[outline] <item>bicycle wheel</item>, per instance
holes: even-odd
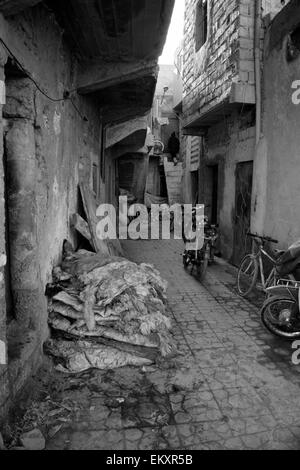
[[[256,257],[252,255],[245,256],[240,265],[237,276],[237,287],[239,294],[243,297],[247,296],[253,289],[256,283],[258,275],[259,269],[258,263]]]
[[[280,337],[292,340],[300,338],[300,320],[298,302],[290,297],[285,298],[277,296],[268,299],[264,304],[261,311],[261,316],[262,322],[267,329],[273,334]]]

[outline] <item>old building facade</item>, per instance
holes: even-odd
[[[65,2],[22,0],[23,1],[0,1],[0,82],[1,86],[0,153],[0,306],[0,418],[5,415],[13,399],[22,388],[30,374],[36,370],[42,358],[42,344],[48,333],[45,288],[51,277],[52,269],[60,260],[64,238],[70,240],[76,246],[79,242],[70,222],[71,213],[80,211],[79,182],[87,184],[98,202],[116,202],[115,194],[116,160],[127,145],[133,152],[143,146],[147,134],[142,117],[148,113],[152,105],[157,76],[157,60],[163,48],[174,1],[143,1],[83,2],[75,0]]]
[[[249,246],[246,235],[252,225],[257,231],[267,233],[269,226],[258,226],[258,221],[262,216],[261,199],[265,182],[254,183],[261,180],[262,168],[257,166],[261,149],[267,97],[264,91],[264,46],[265,36],[270,24],[288,2],[236,0],[221,1],[215,0],[187,0],[186,5],[183,76],[184,87],[183,96],[183,139],[186,151],[185,190],[185,202],[200,202],[205,204],[207,214],[211,221],[220,225],[220,250],[225,259],[238,264]],[[253,203],[257,190],[259,202]]]

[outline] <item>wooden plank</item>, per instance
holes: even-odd
[[[71,226],[76,230],[85,238],[94,245],[92,241],[92,237],[90,229],[88,223],[78,214],[73,214],[71,217]],[[96,249],[94,246],[92,247]]]
[[[104,240],[100,240],[97,236],[96,229],[98,221],[96,214],[97,207],[95,198],[91,190],[87,184],[82,183],[79,185],[84,208],[88,222],[89,227],[91,235],[91,239],[96,252],[99,252],[103,254],[110,255],[108,247]]]
[[[99,220],[96,215],[97,207],[96,200],[88,184],[81,183],[79,186],[86,215],[88,222],[89,229],[91,234],[91,241],[94,247],[95,251],[105,255],[114,256],[123,256],[123,251],[119,240],[102,240],[97,237],[96,229]]]

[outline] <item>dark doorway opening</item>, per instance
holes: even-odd
[[[168,192],[166,179],[165,170],[163,165],[159,165],[160,181],[160,197],[167,198],[168,196]]]
[[[130,192],[132,191],[132,189],[134,181],[134,163],[129,161],[120,159],[118,163],[119,171],[119,187],[123,189]]]
[[[251,204],[252,194],[253,172],[253,161],[238,163],[236,169],[236,193],[235,208],[234,231],[234,238],[233,257],[232,261],[234,265],[238,266],[245,255],[245,254],[251,250],[251,240],[247,237],[247,233],[249,232],[251,220]]]
[[[191,188],[192,200],[192,204],[194,205],[198,204],[199,200],[199,173],[198,171],[195,171],[191,172]]]
[[[196,8],[196,13],[195,36],[195,47],[197,53],[200,49],[205,43],[207,39],[208,31],[208,7],[207,0],[199,0],[199,1]]]
[[[206,208],[206,215],[208,216],[210,223],[214,224],[218,224],[218,213],[219,183],[219,164],[211,165],[206,167],[206,189],[207,187],[205,201],[207,205]]]

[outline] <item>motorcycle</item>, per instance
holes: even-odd
[[[193,266],[191,271],[192,275],[195,267],[198,275],[197,276],[200,280],[204,279],[207,269],[208,265],[213,263],[214,259],[216,246],[216,242],[218,238],[218,226],[207,223],[209,218],[205,217],[204,222],[204,243],[201,249],[193,249],[193,250],[186,248],[183,254],[183,264],[185,269],[188,269],[189,266]],[[192,221],[193,229],[196,230],[196,209],[193,209],[192,217]],[[186,244],[191,242],[191,240],[187,239],[183,233],[183,239]]]
[[[278,278],[277,285],[267,288],[267,298],[261,310],[261,318],[264,325],[272,334],[287,339],[294,340],[300,337],[300,312],[299,308],[300,304],[300,240],[295,243],[285,252],[281,255],[277,261],[277,268]]]

